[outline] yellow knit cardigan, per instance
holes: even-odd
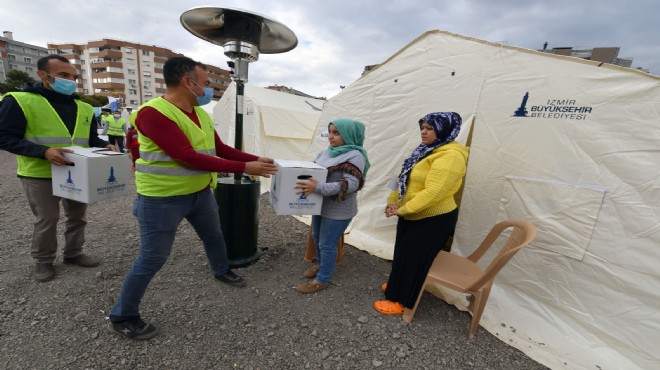
[[[387,205],[399,205],[399,215],[408,220],[417,220],[450,212],[457,208],[454,195],[459,190],[466,172],[466,164],[469,149],[454,141],[435,149],[432,153],[415,164],[409,175],[409,182],[406,193],[402,199],[398,200],[398,191],[392,191],[389,195]]]

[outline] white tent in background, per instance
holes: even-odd
[[[383,258],[391,258],[396,222],[383,216],[388,180],[398,175],[402,161],[420,141],[417,120],[431,111],[457,111],[465,121],[459,141],[466,142],[469,130],[473,126],[470,157],[453,251],[464,256],[472,252],[495,222],[509,218],[526,218],[535,223],[540,231],[535,243],[518,253],[498,276],[481,323],[488,330],[545,365],[555,368],[613,369],[657,368],[660,360],[657,344],[660,334],[660,120],[660,77],[629,69],[487,42],[441,31],[426,32],[325,104],[315,139],[308,152],[309,159],[327,145],[325,123],[340,116],[362,120],[367,126],[366,146],[372,165],[366,184],[359,196],[359,210],[346,241]],[[466,305],[465,299],[448,296],[459,308]],[[423,300],[414,321],[423,320]]]
[[[325,100],[304,97],[263,88],[245,85],[244,92],[243,135],[243,150],[252,154],[278,159],[303,160],[313,137]],[[236,84],[232,82],[214,108],[212,116],[216,125],[216,130],[224,143],[234,146],[235,134],[235,116]],[[267,191],[270,185],[269,179],[261,178],[262,184],[262,192]]]

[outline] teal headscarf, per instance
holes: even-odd
[[[339,118],[334,120],[328,124],[328,128],[330,124],[335,125],[345,144],[345,145],[334,147],[331,146],[328,148],[330,157],[335,157],[339,155],[350,151],[357,150],[365,157],[365,164],[363,172],[365,178],[370,165],[368,158],[367,153],[363,146],[364,140],[365,127],[363,123],[355,120],[343,118]]]

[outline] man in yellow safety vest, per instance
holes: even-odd
[[[193,227],[202,241],[212,273],[216,279],[231,286],[240,287],[245,285],[244,280],[230,269],[216,202],[212,190],[217,184],[217,172],[243,173],[268,177],[277,171],[272,159],[247,154],[223,143],[215,131],[213,120],[200,105],[210,102],[213,92],[205,66],[187,57],[173,57],[164,64],[165,95],[151,100],[140,107],[135,123],[138,133],[140,157],[136,162],[136,180],[137,196],[133,208],[140,227],[140,253],[126,277],[119,297],[111,310],[109,328],[113,332],[133,340],[148,340],[159,333],[155,326],[140,318],[139,304],[151,280],[169,258],[178,224],[185,218]]]
[[[34,279],[43,282],[52,280],[55,276],[54,262],[57,250],[57,226],[60,215],[60,202],[67,218],[65,225],[63,263],[86,267],[98,266],[100,261],[83,253],[87,204],[54,196],[52,190],[51,165],[65,165],[73,163],[61,154],[73,151],[62,147],[72,146],[116,148],[105,141],[99,139],[93,107],[79,100],[75,92],[77,85],[76,80],[80,78],[76,69],[67,59],[59,55],[51,54],[38,60],[37,65],[40,82],[26,85],[22,92],[6,93],[0,105],[0,148],[17,155],[17,171],[35,219],[31,247],[31,254],[36,263]]]

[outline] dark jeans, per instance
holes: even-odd
[[[139,317],[139,304],[151,280],[166,262],[171,252],[176,232],[179,225],[184,218],[191,224],[202,241],[212,272],[216,276],[225,274],[229,269],[226,247],[219,220],[218,207],[210,188],[200,192],[182,196],[162,197],[149,197],[138,194],[133,206],[133,213],[137,218],[140,228],[140,254],[127,274],[118,300],[111,310],[110,317],[111,321],[117,322]]]
[[[319,271],[316,277],[317,281],[322,284],[328,284],[335,268],[338,254],[337,243],[350,223],[352,219],[342,220],[334,220],[315,214],[312,218],[312,234],[315,245],[317,259],[319,266]]]

